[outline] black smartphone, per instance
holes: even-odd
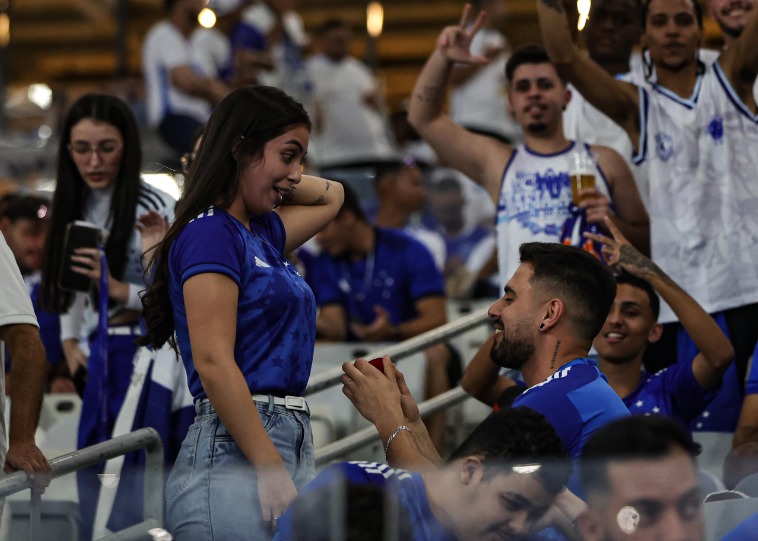
[[[91,279],[72,270],[72,264],[71,257],[76,249],[85,247],[90,248],[97,248],[101,237],[101,229],[94,224],[84,221],[75,221],[68,224],[64,240],[63,261],[61,265],[61,272],[59,278],[59,285],[62,289],[85,292],[89,291],[91,284]]]

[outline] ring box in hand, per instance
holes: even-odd
[[[61,273],[59,279],[59,285],[62,289],[85,292],[89,291],[91,284],[91,278],[76,272],[72,269],[73,262],[70,258],[75,254],[75,250],[79,248],[97,248],[101,237],[101,229],[94,224],[84,221],[75,221],[68,224],[64,240],[63,261],[61,267]]]

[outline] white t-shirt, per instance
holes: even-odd
[[[200,27],[193,32],[190,39],[202,72],[210,76],[225,80],[231,73],[234,67],[233,57],[231,43],[226,35],[214,28],[209,29]]]
[[[697,81],[690,99],[682,99],[667,89],[654,85],[640,91],[641,136],[635,161],[648,166],[649,192],[647,197],[650,222],[652,255],[657,264],[710,313],[758,302],[758,185],[755,180],[758,167],[758,119],[737,97],[718,63],[710,63]],[[676,318],[670,308],[662,306],[660,321],[673,322]]]
[[[363,96],[376,90],[376,81],[368,68],[354,57],[348,57],[336,62],[323,55],[319,54],[308,60],[307,65],[314,89],[313,97],[321,112],[323,124],[318,132],[313,133],[316,152],[313,157],[315,163],[320,167],[353,162],[388,159],[395,157],[395,151],[387,135],[387,126],[384,118],[378,111],[364,103]]]
[[[0,232],[0,327],[15,324],[29,324],[38,327],[38,323],[32,305],[31,300],[13,254],[7,244],[4,237]],[[8,448],[7,431],[5,424],[5,404],[4,345],[0,341],[0,464],[4,464]]]
[[[515,143],[524,139],[522,131],[509,112],[507,98],[507,83],[505,77],[505,66],[509,57],[506,51],[508,47],[504,36],[498,31],[491,29],[482,29],[474,36],[470,48],[473,55],[483,55],[489,48],[503,48],[503,52],[497,57],[481,68],[465,82],[452,91],[451,116],[455,122],[469,128],[475,128],[500,135]]]
[[[185,94],[171,84],[170,72],[173,68],[184,65],[189,65],[201,76],[216,76],[203,71],[191,41],[185,38],[174,25],[165,20],[157,23],[150,29],[143,44],[142,59],[142,66],[147,95],[146,100],[148,120],[152,127],[158,126],[167,114],[179,114],[189,116],[203,123],[207,121],[211,112],[211,105],[202,99]]]

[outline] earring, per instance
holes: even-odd
[[[539,325],[539,329],[542,330],[544,329],[545,325],[546,324],[542,323]]]

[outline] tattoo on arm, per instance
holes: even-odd
[[[329,191],[331,183],[331,180],[327,179],[325,179],[325,191]]]
[[[559,339],[557,342],[552,356],[550,368],[552,370],[554,370],[557,357],[561,342]]]
[[[562,0],[539,0],[544,6],[557,12],[561,14],[565,14],[565,10],[563,5]]]
[[[320,195],[317,200],[313,203],[314,206],[318,205],[322,205],[324,204],[326,199],[325,198],[323,195]]]
[[[630,245],[626,244],[620,247],[620,254],[619,263],[623,263],[628,264],[637,268],[644,272],[645,274],[656,275],[669,285],[677,285],[671,279],[660,267],[647,257]]]
[[[427,102],[434,103],[440,102],[444,97],[445,93],[445,89],[441,87],[437,86],[425,86],[420,93],[413,94],[415,98],[421,101]]]

